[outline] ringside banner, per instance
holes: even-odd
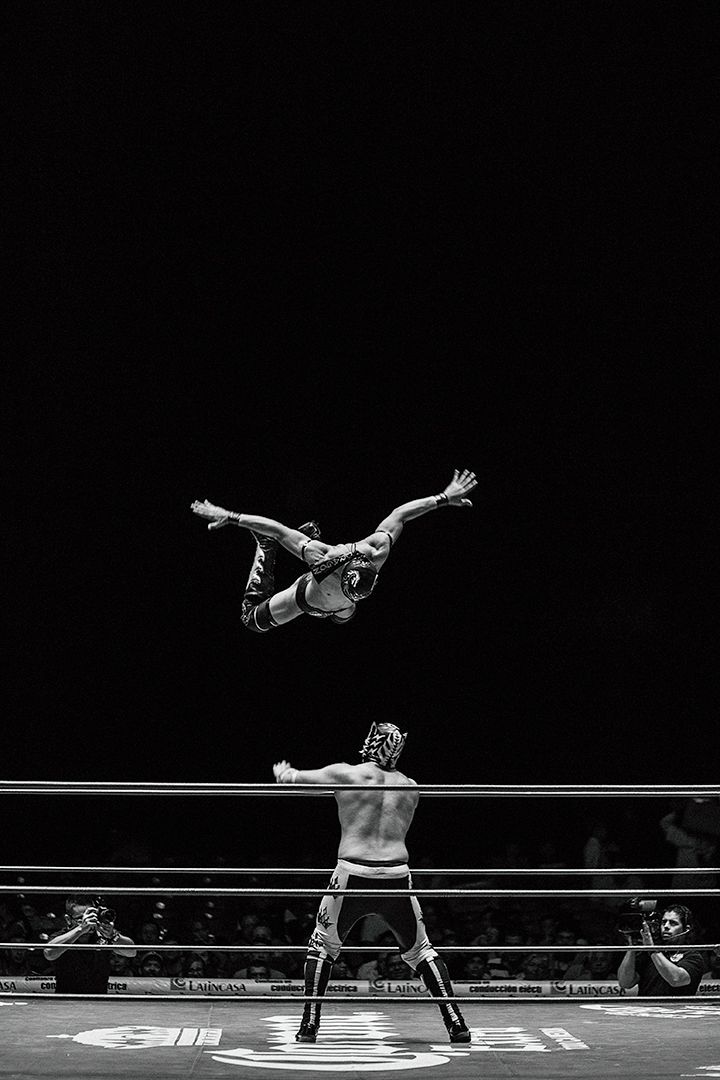
[[[293,994],[303,996],[304,986],[301,980],[256,981],[227,978],[154,978],[129,976],[110,979],[108,985],[109,994],[150,995],[256,995],[269,996]],[[458,997],[479,997],[511,996],[520,999],[535,997],[563,997],[604,999],[637,996],[637,990],[623,991],[615,981],[567,981],[492,980],[472,982],[455,980],[454,987]],[[418,980],[378,980],[335,980],[328,984],[327,995],[354,998],[364,996],[391,997],[400,996],[420,998],[429,996],[425,986]],[[52,993],[56,990],[53,976],[0,977],[0,994]],[[698,989],[698,995],[720,994],[720,981],[705,976]]]

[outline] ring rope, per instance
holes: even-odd
[[[563,898],[636,897],[638,892],[637,887],[632,889],[579,889],[575,890],[553,889],[528,890],[524,889],[357,889],[332,889],[332,896],[343,895],[385,897],[406,896],[411,895],[441,897],[522,897]],[[260,888],[184,887],[173,888],[162,886],[136,887],[102,886],[103,895],[187,896],[218,897],[261,896],[318,897],[328,895],[328,888]],[[67,885],[29,886],[0,885],[0,893],[66,894],[69,890]],[[686,889],[663,889],[663,896],[718,896],[719,889],[701,888],[690,892]],[[97,886],[73,886],[72,892],[79,894],[97,894]]]
[[[546,944],[515,946],[496,945],[460,946],[433,946],[434,951],[442,953],[493,953],[526,952],[571,953],[606,952],[615,953],[627,950],[626,942],[613,945],[558,945]],[[146,946],[136,942],[133,946],[140,952],[232,952],[256,954],[307,953],[307,945],[214,945],[201,943],[179,944],[152,943]],[[16,942],[0,942],[0,950],[23,949],[21,950],[46,949],[53,946],[51,942],[23,942],[21,946]],[[343,946],[342,953],[366,953],[391,952],[400,947],[376,945],[366,946]],[[90,944],[66,943],[62,949],[99,950],[107,948],[107,944],[97,943]],[[720,943],[698,944],[693,943],[692,949],[711,951],[720,948]],[[658,944],[648,945],[632,945],[633,951],[643,951],[658,952]]]
[[[0,794],[87,794],[187,796],[292,795],[300,794],[327,796],[338,790],[355,790],[357,785],[341,784],[322,786],[309,784],[207,783],[180,782],[72,781],[4,781],[0,782]],[[707,784],[695,785],[643,785],[627,784],[593,785],[530,785],[417,784],[415,790],[428,796],[557,797],[598,796],[609,797],[712,797],[720,795],[720,786]],[[383,785],[379,791],[406,790],[402,785]]]
[[[151,875],[191,874],[244,875],[331,875],[335,868],[221,867],[164,867],[160,868],[104,866],[13,866],[0,866],[0,873],[121,873]],[[635,874],[676,875],[703,875],[720,874],[720,867],[672,867],[603,868],[442,868],[413,868],[412,876],[426,875],[519,876],[567,876],[571,875],[616,876]]]

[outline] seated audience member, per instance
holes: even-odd
[[[356,977],[353,971],[349,965],[345,957],[341,955],[334,961],[331,976],[332,980],[354,980]]]
[[[675,849],[675,866],[679,869],[701,868],[716,865],[718,849],[717,837],[691,831],[680,823],[678,812],[674,811],[661,818],[660,826],[667,843]],[[672,880],[672,887],[682,889],[718,887],[714,875],[687,874],[677,873]]]
[[[177,978],[181,976],[183,971],[184,961],[183,953],[180,949],[164,952],[162,953],[165,975],[170,978]],[[167,937],[163,939],[163,944],[170,945],[178,945],[179,943],[177,939],[173,937]]]
[[[110,957],[110,978],[131,977],[134,973],[133,962],[129,956],[113,953]]]
[[[165,976],[164,965],[162,955],[156,952],[150,951],[141,955],[138,959],[138,974],[142,977],[156,978]]]
[[[284,981],[288,978],[281,970],[271,968],[264,957],[248,955],[246,963],[234,972],[232,977],[241,980],[269,981],[273,982]]]
[[[476,954],[466,958],[461,971],[460,979],[473,982],[487,981],[489,978],[484,958],[485,954]]]
[[[149,918],[141,923],[137,936],[137,944],[141,947],[151,947],[160,943],[161,938],[159,922]]]
[[[200,980],[211,977],[208,971],[204,958],[196,953],[186,953],[184,956],[183,975],[188,978]]]
[[[22,933],[15,933],[7,936],[6,943],[18,946],[10,949],[0,949],[0,975],[7,977],[24,977],[34,974],[31,958],[31,951],[23,947],[27,939]]]
[[[251,944],[258,946],[280,945],[284,944],[278,937],[273,934],[270,926],[261,922],[253,929]],[[283,977],[287,978],[291,965],[287,964],[287,957],[283,953],[267,951],[263,953],[264,961],[268,966],[277,970],[286,972]]]
[[[387,955],[383,962],[382,971],[382,978],[389,981],[404,981],[415,980],[419,978],[416,974],[402,958],[400,954],[396,951],[395,953]]]
[[[551,967],[549,954],[536,952],[525,955],[521,971],[525,980],[536,982],[541,981],[546,981],[552,978],[551,971]]]
[[[588,955],[587,966],[590,972],[589,978],[594,981],[603,981],[614,980],[615,974],[617,967],[617,959],[616,954],[608,952],[592,952]]]
[[[385,960],[391,953],[397,949],[397,943],[394,936],[391,932],[385,932],[376,943],[379,946],[386,946],[386,951],[380,952],[375,956],[368,959],[360,964],[357,970],[357,978],[371,981],[382,977],[381,972],[384,968]],[[357,954],[361,956],[364,954]]]
[[[569,968],[578,963],[582,964],[584,961],[581,953],[562,953],[551,954],[551,969],[553,979],[564,980],[568,978],[566,973]],[[558,926],[553,944],[565,947],[575,945],[582,945],[587,946],[588,942],[584,939],[578,937],[575,929],[566,923]]]
[[[514,979],[522,977],[522,972],[523,962],[526,955],[524,952],[509,952],[501,951],[500,956],[500,966],[507,971],[507,978]],[[526,939],[524,934],[519,927],[512,927],[507,930],[504,935],[503,944],[507,946],[522,946],[526,944]]]
[[[248,945],[252,944],[252,934],[254,930],[260,923],[259,915],[255,912],[245,912],[238,921],[235,935],[233,939],[233,944],[238,945]]]

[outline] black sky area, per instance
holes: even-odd
[[[709,62],[712,8],[704,4],[380,3],[46,3],[15,7],[17,91],[8,167],[15,207],[6,220],[6,244],[17,294],[7,343],[14,380],[6,401],[3,514],[10,590],[3,774],[10,779],[267,781],[279,756],[308,767],[355,757],[372,719],[392,719],[410,732],[403,765],[421,783],[708,783],[716,781],[716,687],[707,550],[717,338],[708,299],[716,189],[709,164],[717,123],[717,76]],[[314,516],[332,542],[362,538],[397,504],[442,490],[456,466],[479,476],[472,512],[434,512],[407,525],[372,597],[343,629],[306,617],[263,637],[243,630],[238,613],[254,545],[242,529],[210,533],[188,508],[196,497],[295,524]],[[299,568],[281,551],[277,581],[289,585]]]

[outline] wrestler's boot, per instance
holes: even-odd
[[[256,542],[256,551],[242,602],[241,620],[249,629],[259,632],[264,632],[276,625],[270,613],[268,602],[275,590],[274,579],[274,567],[279,544],[277,540],[253,532],[252,534]]]
[[[308,953],[304,970],[304,991],[306,996],[322,997],[326,990],[333,964],[333,960]],[[295,1041],[306,1043],[315,1043],[320,1023],[320,1017],[322,1006],[322,1001],[305,1002],[300,1028],[295,1037]]]
[[[298,527],[298,531],[303,533],[311,539],[321,539],[321,532],[319,524],[315,520],[311,520],[304,524],[299,526]]]
[[[421,961],[417,966],[416,971],[433,997],[440,998],[455,996],[446,966],[440,956],[436,956],[432,959]],[[439,1006],[444,1023],[448,1032],[451,1043],[468,1043],[471,1039],[470,1032],[458,1007],[453,1002],[448,1002]]]

